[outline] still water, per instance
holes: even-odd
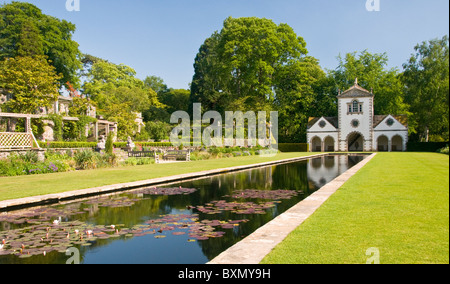
[[[0,264],[11,263],[44,263],[61,264],[73,262],[87,264],[204,264],[215,257],[347,170],[362,160],[365,156],[332,155],[293,163],[282,164],[187,181],[179,183],[133,190],[117,194],[97,197],[52,206],[32,208],[0,214]]]

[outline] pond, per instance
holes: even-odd
[[[141,188],[115,194],[104,195],[52,206],[36,207],[0,214],[0,264],[20,263],[61,264],[74,261],[84,264],[204,264],[290,208],[362,160],[365,156],[331,155],[297,162],[282,164],[203,178],[154,187]]]

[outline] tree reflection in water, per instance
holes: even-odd
[[[22,210],[0,215],[0,240],[5,239],[7,249],[10,244],[19,245],[18,251],[0,251],[0,263],[65,263],[69,257],[64,252],[65,246],[44,255],[40,254],[22,258],[19,242],[25,243],[23,250],[36,251],[36,245],[41,245],[35,240],[44,226],[53,226],[51,230],[69,231],[75,229],[69,224],[78,224],[82,230],[93,229],[101,233],[102,238],[70,245],[80,250],[80,263],[206,263],[259,228],[362,160],[364,156],[333,155],[299,162],[282,164],[203,178],[160,187],[170,188],[171,195],[156,195],[154,190],[137,189],[118,194],[97,197],[59,205]],[[271,197],[258,195],[249,189],[264,191],[280,191]],[[198,208],[212,207],[218,204],[224,208],[229,205],[230,210],[198,210]],[[236,193],[247,192],[246,198],[232,197]],[[230,205],[237,202],[244,203],[238,210]],[[50,223],[56,218],[62,222],[57,225]],[[287,190],[294,192],[294,194],[282,196]],[[55,243],[45,245],[56,246]],[[182,189],[196,189],[183,191]],[[111,225],[114,229],[108,230]]]

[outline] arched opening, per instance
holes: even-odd
[[[316,136],[316,137],[313,138],[311,143],[311,145],[312,143],[311,148],[313,152],[322,152],[322,142],[320,138]]]
[[[401,136],[397,135],[392,138],[392,151],[403,151],[403,138]]]
[[[383,135],[377,139],[377,147],[378,151],[383,152],[389,151],[389,141],[387,137]]]
[[[329,136],[325,138],[324,143],[324,147],[326,152],[334,152],[335,150],[335,142],[333,137]]]
[[[360,152],[363,151],[364,145],[364,137],[358,132],[354,132],[350,134],[349,135],[347,139],[348,151],[356,151]]]

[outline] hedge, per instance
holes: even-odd
[[[279,143],[278,146],[278,150],[282,152],[309,152],[309,144],[305,143]]]
[[[53,149],[58,148],[65,148],[63,149],[72,148],[96,148],[97,144],[97,142],[38,142],[40,147],[43,148],[49,148]],[[173,145],[169,142],[135,142],[136,147],[137,146],[150,147],[169,147]],[[115,142],[114,145],[115,148],[125,148],[127,144],[127,142]]]
[[[450,142],[408,142],[407,147],[407,151],[410,152],[437,152],[438,150],[443,148],[450,144],[448,143]]]
[[[53,149],[58,148],[62,148],[66,149],[67,148],[95,148],[97,144],[97,142],[38,142],[40,147],[43,148],[49,148]]]

